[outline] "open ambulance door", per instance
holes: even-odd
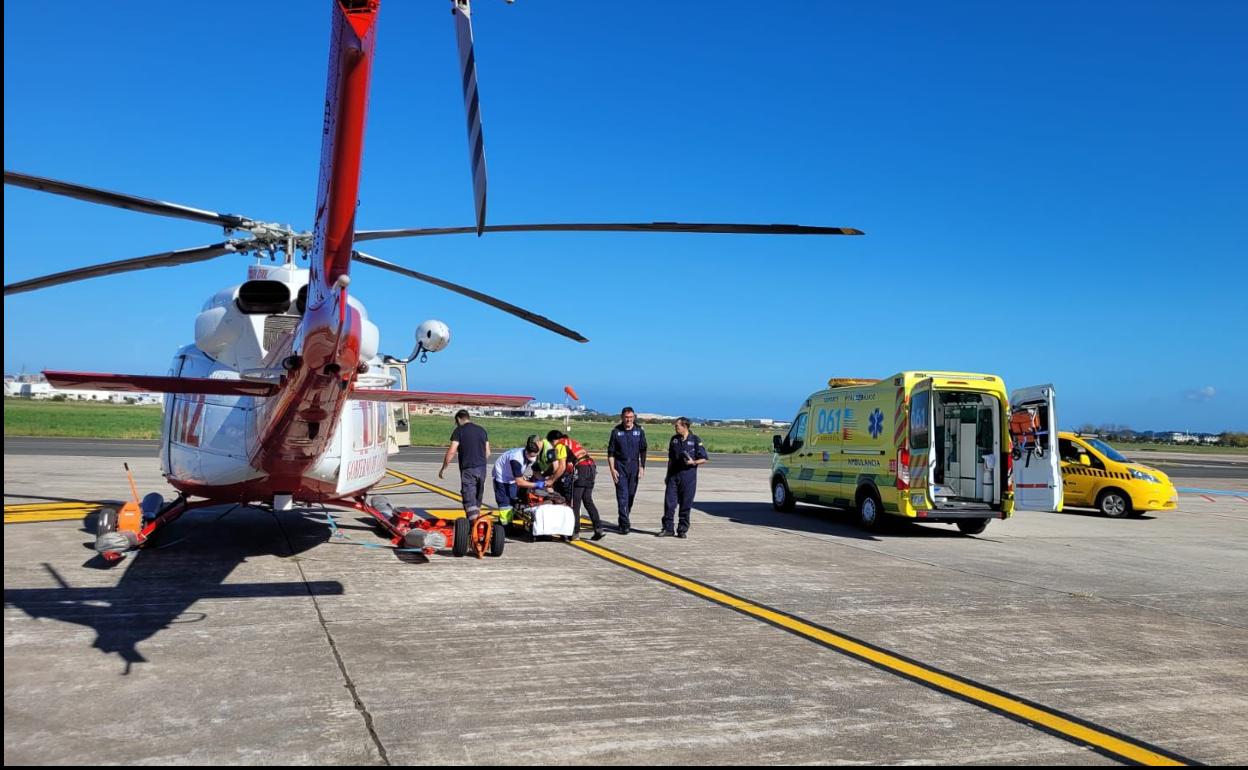
[[[397,452],[400,447],[410,446],[410,424],[408,408],[408,404],[404,402],[394,402],[387,405],[388,417],[387,421],[389,437],[388,445],[391,453]],[[390,389],[403,391],[407,390],[407,374],[405,365],[397,364],[388,364],[386,374],[395,379]]]
[[[1056,419],[1054,390],[1051,384],[1023,388],[1012,392],[1010,398],[1010,419],[1015,497],[1015,510],[1045,511],[1056,512],[1062,510],[1063,488],[1058,447],[1058,424]]]
[[[932,378],[919,381],[911,390],[909,412],[909,442],[910,452],[909,489],[912,507],[919,510],[930,509],[934,503],[934,487],[937,456],[937,440],[934,427],[934,403],[935,395]]]

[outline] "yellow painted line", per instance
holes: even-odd
[[[464,517],[465,513],[462,508],[458,509],[421,509],[428,515],[443,519],[451,520]]]
[[[1004,692],[942,671],[777,610],[764,606],[585,541],[574,541],[572,546],[661,582],[747,615],[921,684],[998,713],[1076,743],[1089,746],[1107,755],[1135,763],[1150,765],[1181,766],[1192,762],[1164,750]]]
[[[1182,766],[1196,763],[1166,750],[1007,693],[946,672],[785,613],[648,564],[582,539],[569,544],[583,551],[699,597],[736,611],[938,691],[979,706],[1071,742],[1091,747],[1104,755],[1134,763],[1153,766]],[[396,471],[390,473],[422,488],[455,500],[463,499],[451,491]]]
[[[41,502],[21,504],[5,504],[4,509],[4,524],[45,522],[79,519],[98,510],[104,503],[74,502]]]
[[[98,510],[98,506],[93,508],[71,511],[55,511],[43,512],[35,511],[19,513],[4,513],[4,524],[47,522],[69,520],[77,520]]]
[[[75,502],[41,502],[39,503],[17,504],[5,504],[4,509],[5,513],[38,510],[57,510],[80,509],[85,508],[96,509],[100,507],[103,503]]]
[[[423,489],[437,493],[454,500],[462,502],[462,497],[455,493],[437,486],[392,469],[388,469],[388,473],[408,483],[419,487]]]
[[[377,485],[371,488],[375,491],[381,491],[390,490],[403,487],[409,485],[404,481],[399,481],[383,485]]]

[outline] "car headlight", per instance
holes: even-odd
[[[1132,468],[1130,471],[1132,478],[1154,483],[1160,483],[1157,478],[1150,474],[1140,470]]]

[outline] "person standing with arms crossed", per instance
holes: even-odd
[[[464,511],[471,522],[479,516],[485,487],[487,462],[491,452],[487,432],[481,427],[471,422],[469,412],[465,409],[461,409],[455,415],[456,427],[450,438],[450,444],[446,452],[438,477],[442,479],[451,460],[458,452],[461,486],[461,494]]]
[[[706,449],[700,438],[691,432],[689,418],[681,417],[674,422],[676,433],[669,441],[668,466],[665,483],[665,499],[662,529],[656,536],[686,538],[690,523],[690,513],[696,491],[697,468],[708,461]],[[679,508],[679,524],[673,532],[677,508]]]
[[[636,424],[636,414],[632,407],[625,407],[621,412],[621,422],[613,429],[608,442],[608,464],[616,488],[618,512],[618,532],[624,536],[630,532],[630,514],[640,480],[644,477],[647,449],[645,431]]]

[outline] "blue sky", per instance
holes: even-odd
[[[527,393],[553,401],[569,383],[594,407],[712,416],[786,416],[830,376],[884,376],[906,368],[998,372],[1013,386],[1055,382],[1065,424],[1124,423],[1141,429],[1248,430],[1245,228],[1248,217],[1248,3],[883,4],[719,2],[713,4],[477,2],[474,18],[490,186],[490,221],[747,221],[855,226],[869,233],[859,238],[586,234],[430,238],[369,244],[375,254],[547,313],[592,339],[581,346],[454,295],[359,266],[352,287],[381,328],[384,351],[403,354],[419,321],[439,317],[453,328],[452,346],[412,371],[413,387]],[[309,228],[316,187],[329,15],[327,2],[235,3],[8,3],[4,9],[4,167]],[[381,11],[358,227],[470,225],[472,205],[452,21],[447,3],[387,0]],[[245,277],[246,257],[225,257],[210,263],[95,280],[5,299],[4,370],[52,368],[157,373],[193,334],[193,316],[208,295]],[[5,188],[5,281],[220,239],[214,228]]]

